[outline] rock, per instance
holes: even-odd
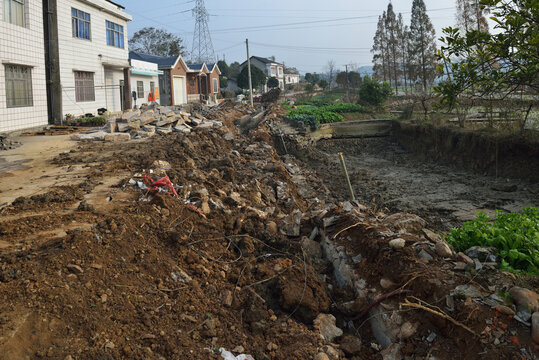
[[[513,316],[515,315],[515,311],[508,306],[500,305],[496,307],[496,310],[502,314],[506,315]]]
[[[232,352],[237,353],[243,353],[245,350],[243,346],[239,345],[240,346],[236,346],[233,350],[232,348]]]
[[[467,264],[474,264],[474,262],[470,257],[465,254],[461,252],[457,253],[457,260],[463,262]]]
[[[278,230],[277,224],[275,222],[271,221],[266,224],[266,230],[271,234],[276,234]]]
[[[457,262],[455,265],[454,270],[459,271],[465,271],[467,266],[469,266],[466,263],[462,262]]]
[[[401,339],[407,339],[413,336],[416,332],[418,328],[419,323],[412,324],[411,322],[407,321],[401,327],[398,337]]]
[[[105,135],[103,140],[109,142],[121,141],[130,140],[131,138],[130,134],[126,133],[113,133]]]
[[[525,308],[519,307],[517,312],[516,315],[519,318],[523,321],[525,322],[529,322],[532,316],[532,314],[529,310]]]
[[[356,315],[358,314],[365,308],[367,304],[367,300],[365,296],[357,296],[355,300],[344,303],[340,307],[350,315]]]
[[[361,353],[362,348],[362,344],[361,339],[356,336],[345,336],[341,342],[340,343],[341,348],[345,353],[346,355],[351,356],[357,355]]]
[[[333,315],[329,314],[319,314],[317,318],[313,322],[315,328],[319,333],[322,340],[326,343],[330,343],[334,341],[334,339],[343,335],[343,331],[336,326],[336,319]]]
[[[141,114],[140,110],[131,110],[123,113],[121,119],[123,120],[127,120],[126,122],[130,120],[134,119],[140,115]]]
[[[228,140],[226,141],[231,141],[235,139],[235,137],[233,133],[229,132],[227,132],[224,136],[223,134],[223,139]]]
[[[430,230],[426,229],[422,229],[423,233],[427,239],[434,243],[439,243],[437,242],[443,241],[442,237],[439,235]]]
[[[433,258],[428,252],[423,249],[421,249],[422,250],[418,253],[418,257],[422,263],[428,263],[433,260]]]
[[[127,123],[118,123],[116,128],[118,131],[119,132],[125,132],[129,131],[129,124]]]
[[[469,298],[475,298],[482,297],[482,292],[473,285],[469,284],[467,285],[460,285],[456,287],[453,291],[453,294],[458,297]]]
[[[303,238],[302,236],[301,244],[300,242],[302,248],[305,252],[306,256],[310,258],[321,258],[322,256],[322,248],[320,244],[321,243],[319,243],[304,236]]]
[[[267,345],[266,349],[271,352],[272,351],[276,350],[278,349],[278,345],[274,344],[276,343],[271,342]]]
[[[514,301],[518,306],[528,310],[531,313],[539,312],[539,299],[538,294],[533,291],[524,288],[518,287],[514,287],[509,290],[509,294],[510,294]]]
[[[452,257],[453,253],[451,249],[447,243],[443,240],[441,240],[435,243],[435,251],[437,255],[441,257],[446,258]]]
[[[497,257],[498,250],[496,248],[490,247],[486,247],[474,246],[465,251],[465,254],[471,258],[476,258],[480,260],[482,262],[490,262],[494,263],[497,262],[498,255]]]
[[[223,292],[222,297],[222,303],[226,306],[230,308],[233,302],[233,295],[232,291],[228,290],[227,290]],[[240,352],[242,352],[241,350]]]
[[[405,230],[409,233],[416,234],[423,230],[426,224],[426,221],[416,215],[405,213],[398,213],[387,217],[383,220],[383,224],[395,230]]]
[[[330,358],[324,353],[318,353],[314,358],[314,360],[330,360]]]
[[[380,286],[384,289],[388,289],[394,286],[395,284],[395,283],[388,279],[384,278],[383,277],[380,281]]]
[[[116,130],[117,126],[115,121],[110,121],[106,123],[103,129],[108,133],[114,133]]]
[[[532,338],[535,343],[539,345],[539,312],[534,312],[531,319],[532,334]]]
[[[395,238],[397,239],[392,239],[389,243],[389,245],[392,249],[397,250],[403,249],[406,243],[406,242],[404,239],[400,238]]]
[[[431,343],[436,339],[437,335],[436,333],[432,332],[431,332],[426,339],[429,343]]]
[[[82,268],[78,265],[72,264],[70,264],[66,266],[69,271],[74,273],[81,274],[84,272]]]
[[[382,355],[383,359],[384,360],[401,360],[402,356],[400,351],[401,345],[394,343],[393,342],[390,346],[383,350],[382,350],[380,354]]]

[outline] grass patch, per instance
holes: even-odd
[[[539,214],[537,208],[530,207],[524,209],[519,213],[505,213],[499,210],[497,212],[497,218],[493,220],[483,213],[479,213],[475,220],[465,222],[461,228],[452,229],[447,238],[448,243],[452,245],[457,251],[464,251],[473,246],[485,246],[494,247],[499,250],[500,261],[500,269],[507,271],[532,275],[539,275]]]
[[[345,119],[342,114],[361,113],[365,113],[369,110],[365,107],[357,104],[347,103],[336,103],[328,105],[321,105],[305,104],[297,106],[295,109],[288,109],[287,117],[295,121],[298,121],[310,126],[314,129],[318,129],[321,124],[340,122]]]

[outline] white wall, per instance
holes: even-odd
[[[93,6],[88,1],[72,0],[58,0],[58,32],[60,67],[60,73],[62,88],[63,114],[68,113],[78,115],[89,113],[96,114],[98,108],[106,108],[112,112],[121,111],[120,87],[120,80],[124,80],[122,66],[128,66],[128,54],[127,21],[117,16]],[[74,71],[85,71],[94,72],[95,102],[76,102]],[[72,37],[72,20],[71,11],[72,7],[90,14],[91,18],[91,41]],[[106,19],[124,27],[124,49],[107,45],[106,38]],[[95,0],[92,2],[100,7],[122,14],[113,5],[103,0]],[[112,87],[105,87],[105,69],[112,80]],[[104,67],[103,62],[117,63],[116,68]],[[128,14],[123,13],[126,17],[130,18]]]
[[[132,74],[131,77],[131,92],[133,91],[137,92],[137,81],[143,81],[144,87],[144,98],[137,98],[136,105],[139,106],[144,103],[149,103],[148,98],[150,91],[150,82],[154,82],[155,89],[156,88],[160,87],[159,86],[158,76],[148,76]],[[155,94],[155,90],[153,91]]]
[[[42,1],[32,1],[26,2],[26,27],[22,27],[5,22],[3,15],[3,6],[0,6],[0,132],[13,131],[38,126],[46,125],[48,121],[47,111],[46,82],[43,28],[43,22]],[[32,66],[31,74],[32,78],[33,107],[6,108],[5,75],[4,63],[12,63],[21,65]]]

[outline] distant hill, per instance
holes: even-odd
[[[372,66],[362,66],[358,68],[357,71],[359,73],[363,76],[367,75],[372,76],[374,72]]]

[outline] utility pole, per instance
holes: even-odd
[[[247,60],[248,66],[248,76],[249,80],[250,98],[250,102],[251,108],[254,104],[253,103],[253,91],[252,84],[251,65],[250,61],[249,48],[248,39],[246,39]]]
[[[283,62],[283,95],[286,102],[286,73],[285,69],[286,69],[284,60]]]
[[[345,65],[346,71],[346,76],[347,92],[347,97],[348,101],[350,101],[350,97],[349,80],[348,69],[348,65],[349,64]]]

